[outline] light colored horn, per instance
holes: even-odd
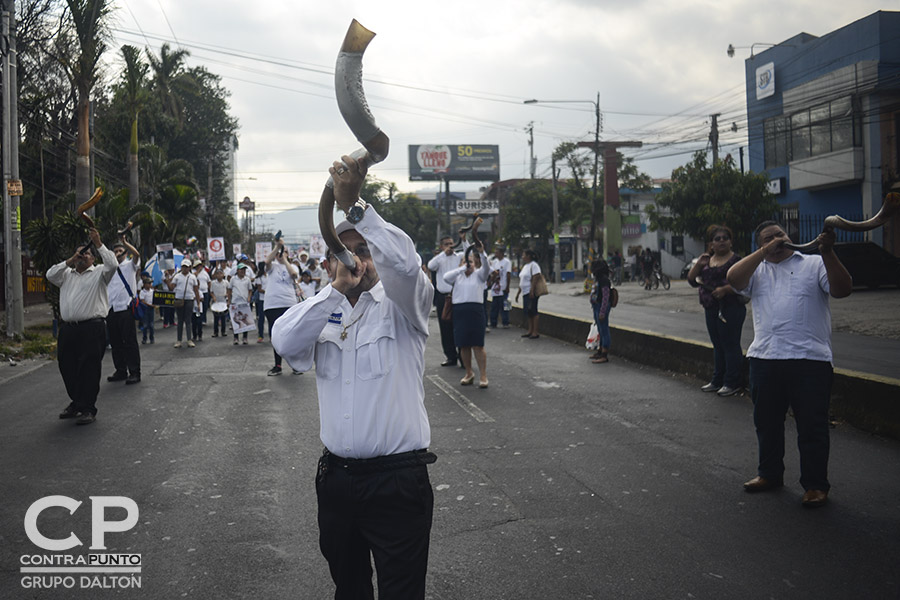
[[[835,229],[858,232],[870,231],[886,224],[892,216],[900,210],[900,192],[891,191],[887,194],[880,210],[874,217],[864,221],[850,221],[838,215],[829,216],[824,221],[823,230],[828,231]],[[791,243],[785,243],[784,247],[805,253],[815,251],[818,247],[818,242],[814,240],[805,244],[800,245]]]

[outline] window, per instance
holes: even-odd
[[[854,111],[852,98],[850,96],[820,104],[788,116],[781,116],[768,119],[764,122],[764,147],[766,168],[783,166],[792,161],[804,159],[858,146],[861,140],[861,121],[858,111]]]

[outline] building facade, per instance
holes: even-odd
[[[780,204],[782,221],[794,242],[807,243],[820,231],[824,217],[836,213],[854,221],[870,217],[879,211],[885,195],[900,179],[900,24],[900,12],[879,11],[819,38],[803,32],[745,60],[750,170],[769,173],[770,187]],[[858,235],[839,233],[839,241],[871,240],[900,256],[900,219],[896,218],[884,228]]]

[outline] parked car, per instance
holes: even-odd
[[[694,258],[688,263],[684,267],[681,272],[680,277],[682,280],[686,279],[690,271],[697,262],[699,258]]]
[[[883,285],[888,286],[895,285],[900,287],[900,259],[873,242],[845,242],[835,244],[834,251],[849,272],[853,279],[854,287],[867,287],[873,289]]]

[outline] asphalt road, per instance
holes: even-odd
[[[832,431],[831,504],[815,511],[801,508],[793,425],[788,424],[787,487],[761,496],[745,494],[740,484],[755,474],[755,441],[747,397],[720,398],[698,392],[701,382],[617,360],[605,365],[590,365],[585,350],[547,338],[523,340],[516,329],[492,331],[487,340],[490,389],[461,388],[459,368],[441,368],[436,322],[433,318],[424,384],[438,462],[429,469],[436,497],[427,597],[444,600],[615,598],[898,598],[897,557],[900,550],[900,444],[839,425]],[[157,331],[157,345],[142,347],[143,383],[131,387],[103,382],[97,422],[81,427],[55,417],[66,403],[62,381],[53,362],[27,361],[15,367],[0,366],[2,452],[0,456],[0,598],[329,598],[334,594],[326,564],[318,552],[313,476],[320,448],[314,374],[265,377],[273,359],[269,344],[234,347],[229,340],[207,338],[194,349],[174,349],[172,329]],[[27,539],[23,522],[30,503],[48,495],[66,495],[85,503],[72,516],[63,508],[46,510],[36,524],[46,537],[63,538],[73,531],[85,545],[67,553],[84,554],[91,543],[91,496],[125,496],[137,502],[141,517],[128,532],[106,534],[107,552],[142,554],[141,589],[23,589],[20,557],[45,553]],[[109,509],[107,520],[124,519],[123,509]],[[104,375],[113,372],[108,353]]]

